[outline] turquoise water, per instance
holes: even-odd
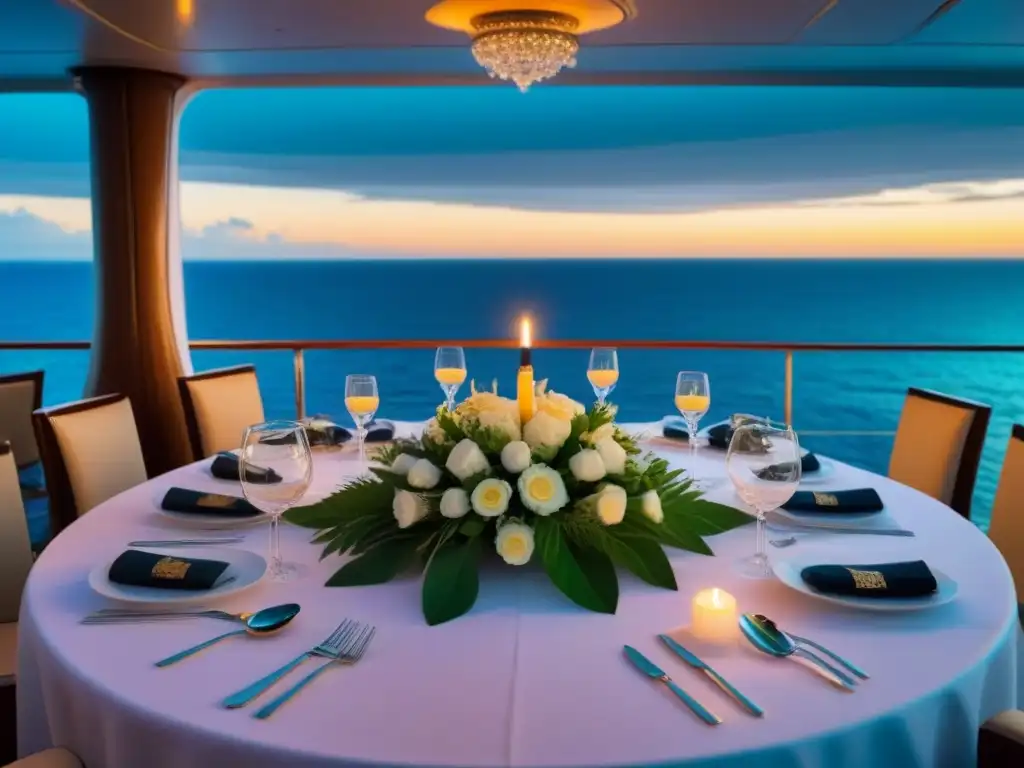
[[[1024,261],[683,261],[661,260],[571,261],[436,261],[230,262],[186,262],[185,270],[188,331],[192,339],[511,338],[518,314],[531,312],[540,338],[979,343],[1024,343]],[[794,418],[798,430],[894,430],[907,386],[920,386],[989,403],[995,408],[975,499],[974,518],[985,526],[1011,423],[1024,421],[1024,354],[798,353],[795,359]],[[624,421],[653,420],[671,412],[675,371],[683,368],[708,370],[712,383],[711,421],[739,411],[782,416],[783,354],[769,352],[624,350],[620,354],[621,382],[613,395]],[[87,340],[93,321],[93,274],[88,263],[0,263],[0,340]],[[342,381],[348,372],[376,373],[382,398],[381,415],[402,419],[427,418],[442,396],[432,377],[432,351],[307,351],[307,409],[344,418]],[[294,411],[292,360],[289,352],[196,352],[192,357],[197,370],[244,362],[256,363],[269,415],[290,417]],[[80,397],[89,363],[86,352],[0,352],[0,372],[45,367],[47,404]],[[536,351],[536,375],[580,400],[592,397],[585,376],[587,350]],[[875,471],[885,472],[892,438],[872,437],[805,437],[806,446]],[[501,392],[513,393],[517,354],[510,350],[467,350],[470,377],[487,384],[497,377]]]

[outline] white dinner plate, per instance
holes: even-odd
[[[810,485],[817,484],[830,478],[835,474],[835,466],[831,461],[820,456],[818,456],[820,468],[816,471],[812,473],[802,474],[801,479],[801,485]]]
[[[235,594],[253,586],[262,578],[267,568],[266,559],[255,553],[244,549],[204,548],[188,552],[191,558],[225,561],[229,565],[218,580],[219,585],[207,590],[178,590],[124,585],[111,582],[108,575],[113,560],[100,564],[89,573],[88,582],[94,592],[113,601],[136,604],[165,604],[184,605],[209,602],[213,600]],[[163,554],[173,557],[184,557],[180,552],[164,552],[158,549],[137,548],[141,551]],[[223,583],[232,576],[232,581]]]
[[[162,508],[161,503],[168,489],[163,489],[157,493],[153,500],[157,513],[167,522],[177,527],[209,530],[247,528],[269,523],[269,516],[259,515],[248,517],[233,517],[224,515],[174,512]],[[223,494],[242,498],[239,484],[237,493]],[[209,491],[214,494],[220,494],[220,491]]]
[[[824,594],[813,589],[804,582],[800,575],[803,568],[812,565],[821,564],[821,559],[804,557],[780,560],[772,558],[771,565],[772,569],[781,582],[792,589],[818,599],[860,610],[884,612],[902,612],[922,610],[937,607],[951,602],[957,594],[958,585],[952,578],[935,568],[930,569],[937,582],[937,591],[930,596],[914,598],[879,598],[851,597]]]

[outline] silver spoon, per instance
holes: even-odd
[[[759,621],[752,614],[744,614],[740,617],[739,624],[742,632],[755,648],[764,653],[778,657],[798,656],[815,664],[814,669],[829,681],[841,689],[852,692],[856,683],[849,677],[796,643],[773,624]]]
[[[798,645],[808,646],[816,651],[824,654],[836,662],[850,670],[855,676],[865,680],[869,679],[869,675],[854,664],[840,656],[824,646],[819,644],[812,640],[782,630],[770,619],[762,614],[757,614],[752,617],[762,625],[769,624],[777,629]]]
[[[266,636],[277,632],[289,623],[300,612],[300,606],[296,604],[284,604],[263,609],[246,617],[243,629],[225,633],[178,653],[156,662],[156,667],[166,667],[184,659],[226,638],[243,635]]]

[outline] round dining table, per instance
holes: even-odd
[[[283,584],[267,580],[207,606],[237,613],[295,601],[302,610],[289,626],[273,636],[232,638],[173,666],[158,669],[153,662],[227,630],[214,619],[87,626],[80,619],[96,609],[119,607],[90,590],[88,575],[97,564],[113,560],[131,540],[208,536],[213,532],[177,527],[158,508],[170,486],[241,496],[238,482],[214,479],[207,460],[172,471],[110,499],[82,516],[47,547],[31,571],[22,601],[17,679],[19,748],[24,755],[55,744],[72,749],[89,768],[405,766],[653,766],[846,768],[974,765],[979,723],[1016,703],[1017,603],[1008,566],[985,535],[942,503],[891,480],[832,460],[833,475],[814,489],[875,488],[894,522],[916,533],[911,537],[809,533],[786,548],[770,547],[772,558],[807,557],[825,563],[875,563],[922,559],[957,582],[957,597],[946,605],[910,612],[865,611],[838,605],[801,593],[776,580],[745,580],[736,561],[754,551],[755,529],[748,525],[708,539],[714,557],[670,549],[679,591],[660,590],[621,572],[619,607],[614,615],[587,612],[559,593],[538,565],[484,564],[477,603],[465,616],[432,628],[422,619],[418,573],[378,586],[331,588],[324,584],[345,560],[334,554],[322,560],[309,530],[283,525],[284,557],[308,565],[304,578]],[[853,692],[842,691],[797,661],[762,654],[743,640],[707,649],[703,658],[766,713],[752,717],[658,641],[657,633],[686,631],[693,594],[711,586],[734,594],[741,612],[766,614],[784,629],[827,646],[869,673]],[[374,625],[377,633],[359,663],[330,669],[267,720],[252,717],[259,704],[226,710],[220,700],[320,642],[345,618]],[[626,643],[641,651],[724,722],[711,728],[623,657]],[[316,455],[310,501],[321,498],[361,469],[353,447]],[[693,467],[708,484],[707,498],[742,507],[725,474],[724,455],[706,447]],[[686,446],[654,436],[649,446],[678,467],[689,463]],[[267,527],[240,528],[241,547],[266,555]],[[202,549],[176,549],[177,555],[202,557]],[[636,425],[647,434],[660,435],[659,425]]]

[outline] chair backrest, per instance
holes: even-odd
[[[41,407],[43,386],[44,372],[40,370],[31,372],[0,376],[0,441],[9,441],[14,454],[14,460],[19,468],[30,466],[39,460],[39,453],[32,423],[32,413]]]
[[[33,560],[26,515],[22,501],[17,469],[13,452],[9,443],[0,441],[0,623],[17,622],[22,592]]]
[[[123,491],[147,481],[147,474],[131,403],[126,395],[110,394],[48,409],[37,410],[33,416],[50,498],[51,533],[55,535],[92,508]]]
[[[1024,603],[1024,425],[1013,425],[994,501],[990,521],[989,536],[1007,562],[1013,576],[1019,601]]]
[[[912,388],[908,391],[899,422],[890,461],[889,476],[946,504],[965,517],[969,519],[971,501],[985,436],[991,413],[989,406],[926,390]]]
[[[177,379],[194,459],[199,460],[222,451],[240,448],[244,430],[251,425],[265,421],[262,399],[254,365],[246,365],[209,371]]]

